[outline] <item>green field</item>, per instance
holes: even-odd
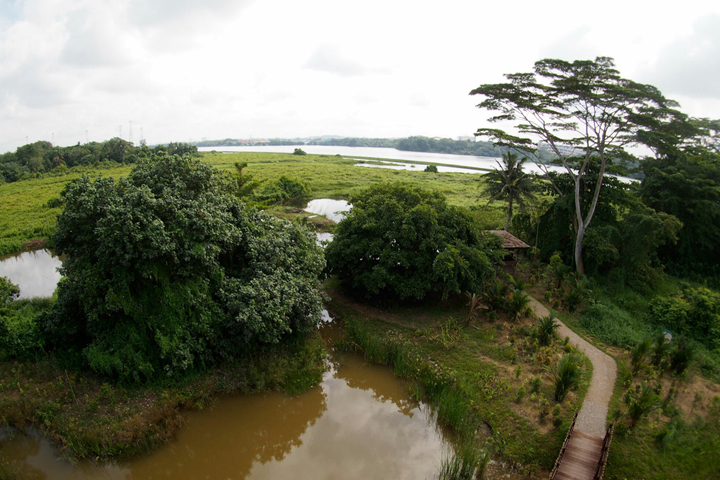
[[[418,165],[418,171],[407,171],[353,166],[359,161],[336,156],[318,155],[297,156],[290,154],[260,153],[211,153],[202,154],[203,159],[223,171],[235,172],[235,162],[247,162],[248,166],[244,172],[263,182],[278,178],[283,175],[302,179],[311,187],[313,198],[347,198],[365,187],[379,182],[403,181],[428,189],[438,190],[446,196],[450,204],[469,207],[484,206],[487,200],[480,198],[479,175],[460,173],[425,173],[422,166]],[[109,165],[96,167],[80,167],[67,170],[59,174],[48,174],[44,177],[0,185],[0,255],[22,250],[24,242],[39,238],[47,239],[55,230],[56,217],[62,210],[58,207],[52,207],[47,204],[58,197],[66,184],[84,174],[120,177],[128,174],[132,166]],[[498,204],[477,210],[476,215],[484,228],[494,228],[504,223],[504,205]]]

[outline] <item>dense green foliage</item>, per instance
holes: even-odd
[[[621,77],[610,57],[599,57],[594,60],[578,60],[571,62],[554,59],[544,59],[535,63],[533,73],[506,74],[507,83],[482,85],[469,93],[484,98],[478,106],[496,113],[489,122],[511,121],[517,133],[511,133],[495,128],[479,128],[476,135],[492,138],[496,144],[520,151],[540,162],[538,155],[541,150],[548,149],[557,155],[573,185],[569,193],[553,184],[559,195],[568,195],[573,199],[569,202],[573,231],[573,263],[578,273],[585,274],[583,251],[587,229],[593,224],[597,204],[606,172],[611,172],[617,160],[631,157],[624,147],[640,144],[648,145],[657,152],[675,151],[681,137],[696,129],[687,120],[687,116],[674,109],[678,103],[667,99],[653,86],[640,84]],[[546,179],[553,183],[553,178],[545,168]],[[595,175],[595,182],[586,181],[589,174]],[[541,143],[545,148],[537,148]]]
[[[284,175],[274,181],[268,183],[254,196],[261,201],[272,203],[283,203],[296,204],[301,203],[305,200],[311,198],[312,192],[305,181],[295,178],[291,178]]]
[[[25,360],[32,359],[41,352],[42,342],[35,321],[35,316],[47,309],[54,301],[50,299],[29,299],[17,300],[20,292],[18,286],[12,283],[5,277],[0,277],[0,361],[5,361],[9,359],[16,359]]]
[[[96,372],[138,382],[161,374],[172,375],[219,361],[235,359],[255,343],[275,343],[289,333],[305,332],[317,322],[321,305],[317,277],[325,263],[312,235],[301,227],[249,209],[234,194],[237,186],[208,165],[188,157],[160,156],[141,160],[126,179],[84,177],[68,185],[63,195],[66,204],[54,237],[57,250],[67,254],[55,309],[41,322],[48,345],[60,352],[72,350]]]
[[[668,329],[675,333],[687,334],[700,341],[710,348],[720,348],[720,294],[706,288],[695,288],[685,287],[680,295],[655,298],[649,305],[648,316],[648,322],[664,329]]]
[[[91,142],[81,145],[62,147],[53,146],[50,142],[40,141],[22,146],[17,148],[15,152],[10,152],[0,155],[0,182],[13,182],[47,172],[80,166],[96,165],[100,162],[113,162],[121,164],[133,164],[140,158],[146,157],[154,153],[162,153],[182,155],[197,153],[197,147],[182,143],[171,143],[167,145],[160,145],[151,149],[144,144],[137,148],[129,142],[116,137],[104,142]]]
[[[673,271],[682,274],[695,274],[720,276],[720,163],[718,155],[706,150],[702,155],[684,154],[675,154],[647,160],[642,164],[645,175],[639,192],[644,203],[652,208],[675,216],[682,222],[683,226],[678,235],[679,239],[676,246],[668,245],[660,248],[660,255],[664,262],[668,263]]]
[[[625,183],[614,177],[605,177],[595,209],[593,224],[586,229],[584,254],[586,270],[589,274],[611,275],[617,282],[638,289],[650,288],[659,281],[662,269],[657,250],[664,245],[673,245],[682,226],[675,217],[661,212],[656,212],[639,202],[636,184]],[[529,240],[537,237],[541,258],[546,261],[558,251],[567,264],[572,262],[575,234],[573,223],[574,197],[572,192],[576,184],[569,174],[551,174],[555,188],[547,186],[546,194],[555,198],[543,215],[535,218],[528,214],[517,215],[513,226],[520,237]],[[590,204],[591,192],[597,181],[597,165],[591,166],[590,170],[579,183],[583,208]],[[557,194],[555,187],[564,194]]]
[[[450,292],[482,292],[485,283],[494,276],[493,263],[497,258],[499,238],[482,235],[470,216],[460,209],[448,206],[443,195],[403,184],[378,184],[352,197],[353,208],[345,219],[336,227],[334,241],[325,249],[329,272],[339,277],[350,287],[366,297],[381,300],[423,299],[430,291],[439,291],[446,295]]]

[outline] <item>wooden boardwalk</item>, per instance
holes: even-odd
[[[569,440],[567,449],[561,461],[553,478],[556,480],[591,480],[595,479],[599,464],[602,454],[603,438],[589,435],[579,431],[576,431]]]
[[[609,405],[616,379],[617,366],[614,360],[571,330],[560,321],[555,319],[560,326],[558,333],[561,338],[567,337],[571,345],[583,353],[593,363],[593,374],[582,407],[574,418],[550,478],[554,480],[600,480],[603,476],[612,437],[613,425],[607,428],[606,423]],[[549,315],[547,308],[531,296],[531,305],[537,317]]]

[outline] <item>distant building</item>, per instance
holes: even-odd
[[[457,139],[459,141],[474,141],[476,137],[472,136],[458,136]]]
[[[576,156],[581,154],[582,150],[578,148],[568,145],[556,145],[557,150],[561,155],[566,156]],[[538,148],[552,153],[556,153],[548,143],[544,142],[540,142],[538,145]]]

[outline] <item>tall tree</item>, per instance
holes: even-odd
[[[535,198],[533,193],[534,187],[532,175],[522,171],[523,163],[527,160],[526,156],[519,160],[517,154],[510,152],[502,154],[502,163],[497,162],[500,168],[489,173],[483,177],[485,184],[484,191],[491,195],[488,203],[498,200],[505,200],[508,204],[508,214],[504,231],[508,230],[513,214],[513,204],[515,203],[522,209],[525,205],[525,200],[531,200]]]
[[[548,167],[540,161],[540,147],[551,151],[574,181],[574,211],[573,226],[575,231],[574,256],[576,271],[584,273],[582,251],[586,231],[593,219],[605,174],[616,159],[629,158],[626,147],[642,143],[647,144],[657,152],[671,151],[679,142],[676,132],[689,125],[685,116],[673,108],[678,104],[665,98],[657,88],[622,78],[614,67],[613,59],[606,57],[597,57],[595,61],[586,60],[570,62],[554,59],[544,59],[535,63],[534,73],[505,74],[508,83],[481,85],[469,93],[486,97],[477,107],[499,112],[488,120],[492,122],[505,121],[515,122],[516,135],[494,128],[479,128],[476,135],[489,137],[498,145],[524,152],[548,174]],[[582,182],[587,173],[592,158],[596,158],[600,167],[587,208],[582,208]]]

